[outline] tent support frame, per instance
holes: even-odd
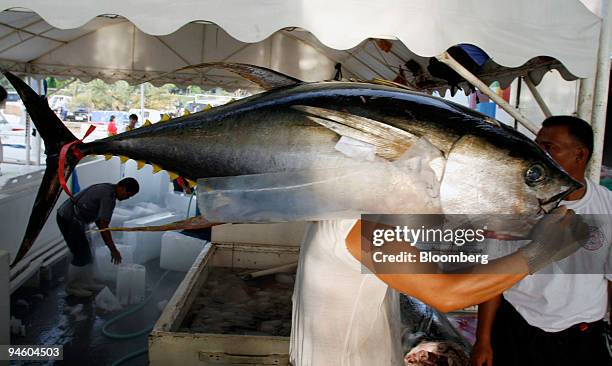
[[[577,117],[589,122],[591,121],[593,106],[594,78],[583,78],[579,80],[578,98],[577,107],[576,113]]]
[[[610,55],[611,49],[610,44],[612,41],[611,37],[612,27],[610,21],[612,17],[612,11],[611,0],[601,0],[601,4],[600,9],[603,22],[602,23],[598,49],[597,68],[593,98],[593,109],[591,123],[593,130],[594,138],[593,153],[587,169],[587,177],[596,182],[600,181],[602,163],[606,122],[606,116],[608,99],[610,75]]]
[[[533,96],[536,102],[544,114],[546,118],[551,117],[552,115],[551,111],[544,100],[534,84],[529,77],[530,76],[528,76],[524,78],[525,83]]]
[[[531,121],[492,90],[472,73],[455,60],[448,52],[445,52],[436,57],[439,61],[447,65],[464,78],[471,84],[480,90],[484,94],[490,98],[498,105],[531,132],[536,134],[538,129],[535,124]]]

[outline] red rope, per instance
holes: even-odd
[[[95,130],[96,126],[91,124],[88,129],[83,138],[79,140],[75,140],[62,146],[60,153],[58,168],[58,176],[62,189],[66,192],[73,202],[76,200],[68,188],[66,183],[65,176],[65,164],[68,151],[71,150],[72,154],[77,160],[77,162],[85,156],[75,145],[82,142],[86,138]]]

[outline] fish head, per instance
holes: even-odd
[[[440,188],[441,207],[444,213],[462,214],[519,215],[525,218],[525,231],[544,214],[555,208],[564,197],[582,185],[571,177],[543,150],[534,141],[506,126],[499,126],[480,133],[464,135],[457,140],[447,154],[446,165]]]

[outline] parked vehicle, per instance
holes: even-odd
[[[64,95],[52,95],[49,99],[48,103],[51,109],[57,112],[61,109],[63,109],[67,110],[69,105],[72,100],[72,97]]]
[[[163,113],[162,111],[151,109],[143,109],[144,115],[145,116],[141,116],[141,110],[138,108],[133,108],[128,111],[128,116],[131,114],[136,114],[139,118],[139,125],[141,125],[146,119],[150,120],[150,122],[154,123],[159,121],[160,120]]]
[[[69,112],[66,117],[65,119],[66,121],[79,122],[88,122],[90,119],[89,110],[86,108],[76,108],[73,112]]]
[[[13,91],[7,91],[7,97],[3,106],[2,105],[4,115],[11,115],[16,116],[20,119],[23,119],[25,116],[25,108],[17,92]]]

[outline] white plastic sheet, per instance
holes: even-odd
[[[352,151],[348,143],[340,141],[337,148],[348,156],[354,158],[354,164],[333,169],[317,169],[228,177],[202,179],[198,181],[198,204],[206,220],[217,222],[264,222],[309,221],[356,218],[365,213],[389,214],[438,212],[440,208],[439,199],[439,181],[443,168],[444,160],[440,152],[426,140],[421,139],[407,150],[402,157],[392,162],[380,158],[372,159],[362,144],[354,145]]]

